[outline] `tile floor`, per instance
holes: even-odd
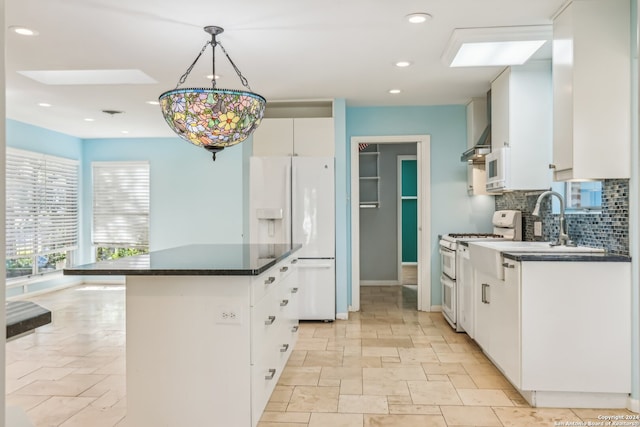
[[[596,422],[598,415],[627,414],[626,410],[574,409],[531,409],[467,335],[454,333],[438,313],[417,313],[415,286],[364,287],[361,291],[361,313],[352,313],[349,320],[330,323],[305,322],[301,325],[299,341],[262,417],[260,427],[484,426],[554,426],[556,422]],[[124,335],[124,290],[122,286],[107,285],[103,286],[81,286],[31,299],[53,310],[53,323],[41,328],[35,333],[7,343],[6,396],[7,405],[22,407],[35,427],[123,427],[126,422]]]

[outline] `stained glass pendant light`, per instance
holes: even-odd
[[[175,89],[162,93],[159,98],[160,104],[164,118],[173,131],[183,139],[195,145],[200,146],[212,153],[215,162],[216,154],[225,148],[242,142],[258,127],[263,116],[266,103],[265,98],[252,92],[247,80],[233,62],[220,42],[215,37],[223,32],[223,28],[215,26],[206,26],[203,30],[211,35],[211,40],[204,45],[197,57],[181,77]],[[213,48],[213,59],[212,88],[180,88],[199,59],[209,45]],[[241,82],[248,90],[216,89],[215,70],[215,48],[219,46],[236,72]]]

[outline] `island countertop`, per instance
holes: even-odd
[[[246,276],[259,275],[301,248],[301,244],[271,244],[267,245],[249,244],[196,244],[155,251],[148,254],[122,258],[116,260],[102,261],[63,269],[64,275],[153,275],[176,276],[188,275],[193,276],[203,275],[238,276]]]

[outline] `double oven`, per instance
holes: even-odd
[[[502,210],[494,212],[492,220],[494,229],[492,233],[451,233],[441,236],[439,243],[442,295],[442,313],[447,322],[458,332],[466,331],[473,337],[473,324],[474,278],[468,248],[468,242],[474,240],[489,240],[493,239],[512,240],[521,240],[522,220],[520,211],[510,210]]]

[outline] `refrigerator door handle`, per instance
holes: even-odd
[[[285,235],[286,241],[284,242],[292,242],[292,228],[293,224],[292,211],[292,197],[293,191],[292,186],[294,181],[292,175],[292,165],[290,160],[286,167],[285,176],[285,204],[287,223],[283,225],[285,231],[286,237]]]

